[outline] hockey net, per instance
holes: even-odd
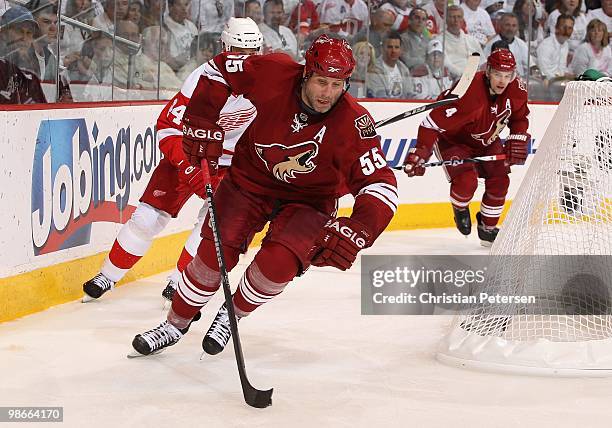
[[[560,375],[599,376],[612,374],[612,279],[610,262],[612,253],[612,83],[594,82],[570,82],[563,98],[539,145],[502,228],[491,250],[494,266],[481,290],[489,294],[534,296],[536,304],[481,304],[473,306],[454,320],[451,330],[440,345],[438,360],[456,365],[487,370]]]

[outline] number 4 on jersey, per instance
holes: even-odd
[[[359,158],[362,169],[363,175],[369,176],[378,169],[385,167],[387,163],[383,155],[379,151],[378,147],[374,147],[369,151],[365,153]]]
[[[184,105],[179,105],[177,106],[178,101],[176,98],[173,103],[169,109],[167,114],[169,118],[170,115],[173,115],[172,122],[178,126],[181,126],[182,120],[182,118],[186,110],[186,106]]]

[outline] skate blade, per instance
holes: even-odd
[[[162,297],[163,301],[162,305],[162,309],[165,311],[169,310],[170,306],[171,308],[172,301],[165,299],[167,298]]]
[[[82,303],[87,303],[92,301],[97,300],[97,299],[90,296],[86,294],[85,293],[81,300]]]
[[[488,248],[492,246],[492,242],[482,240],[480,241],[481,245],[482,246]]]
[[[155,351],[150,354],[146,355],[144,355],[135,350],[133,350],[125,356],[129,359],[132,359],[144,357],[149,357],[160,353],[164,350],[162,349]]]

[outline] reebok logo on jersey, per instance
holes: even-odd
[[[361,138],[364,139],[369,138],[373,138],[377,136],[375,129],[374,124],[368,114],[364,114],[356,119],[354,121],[356,129],[358,130]]]
[[[153,192],[153,196],[157,198],[164,196],[167,193],[164,191],[158,190],[154,190]]]
[[[318,154],[318,145],[313,141],[308,141],[290,147],[280,144],[271,144],[269,145],[255,144],[256,152],[265,164],[267,168],[274,176],[278,180],[289,183],[291,179],[296,178],[296,174],[306,174],[311,172],[317,167],[313,160]]]

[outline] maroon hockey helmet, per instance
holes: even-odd
[[[355,67],[355,60],[350,45],[344,40],[331,38],[322,33],[312,44],[305,54],[305,66],[306,76],[310,76],[314,72],[323,76],[340,79],[349,79]]]
[[[515,71],[516,67],[516,62],[514,56],[510,50],[501,48],[493,51],[489,56],[487,60],[487,65],[492,69],[506,72],[511,71]]]

